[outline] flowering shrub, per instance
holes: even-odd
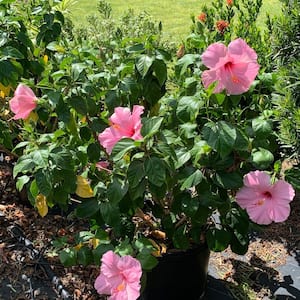
[[[8,119],[18,125],[21,142],[16,142],[14,152],[20,156],[13,170],[18,190],[25,189],[32,204],[44,218],[55,204],[66,210],[75,202],[74,217],[85,219],[89,228],[60,243],[60,260],[66,266],[76,265],[101,264],[100,274],[95,283],[98,293],[110,295],[110,299],[138,299],[142,277],[157,265],[157,257],[175,249],[185,250],[205,244],[213,251],[221,251],[229,247],[238,254],[244,254],[248,250],[249,239],[248,235],[256,222],[260,224],[283,221],[289,216],[289,202],[294,198],[294,190],[286,180],[282,164],[281,149],[278,143],[271,96],[273,89],[273,76],[260,69],[255,47],[241,38],[231,39],[224,32],[222,44],[218,38],[209,45],[199,44],[197,50],[189,52],[189,47],[180,53],[177,60],[154,38],[137,37],[133,40],[117,35],[118,47],[99,48],[98,42],[84,41],[84,36],[53,35],[51,41],[45,30],[53,25],[55,13],[51,8],[46,15],[53,14],[53,18],[44,17],[49,26],[41,26],[35,47],[43,54],[43,68],[37,76],[28,76],[19,87],[12,81],[11,88],[16,95],[7,97],[12,112],[8,112]],[[226,6],[229,12],[238,2],[227,1]],[[211,24],[209,12],[206,19],[198,23]],[[36,117],[29,114],[34,110]],[[60,32],[68,28],[62,27]]]

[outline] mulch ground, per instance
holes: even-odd
[[[79,300],[90,300],[103,299],[97,295],[93,285],[94,281],[100,269],[95,266],[84,267],[80,266],[65,268],[60,263],[51,242],[55,239],[84,228],[84,224],[73,218],[67,218],[58,212],[50,213],[42,219],[22,196],[16,190],[12,175],[12,161],[10,157],[6,157],[0,164],[0,300],[25,299],[65,299],[61,292],[62,288],[70,294],[70,299]],[[275,268],[285,264],[288,257],[292,255],[300,262],[299,252],[300,246],[300,197],[292,202],[292,213],[287,222],[280,224],[273,224],[254,236],[246,255],[242,256],[235,255],[228,249],[220,253],[212,253],[210,260],[218,278],[222,279],[235,299],[271,299],[273,295],[271,290],[264,284],[268,279],[281,280],[281,275]],[[33,243],[27,246],[17,241],[11,234],[12,226],[22,229],[24,236]],[[52,283],[44,266],[45,264],[60,280],[59,284]],[[36,251],[34,256],[31,251],[32,246]]]

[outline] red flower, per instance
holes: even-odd
[[[207,17],[206,13],[202,12],[201,11],[200,15],[197,16],[199,17],[197,17],[199,21],[204,22],[206,21]]]
[[[234,2],[233,0],[226,0],[228,6],[233,6]]]
[[[229,23],[228,22],[223,20],[220,20],[216,22],[216,27],[218,31],[222,34],[224,34],[225,29],[229,26]]]

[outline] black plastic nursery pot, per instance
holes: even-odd
[[[147,273],[147,282],[146,287],[139,300],[198,300],[204,297],[206,288],[209,257],[210,252],[206,244],[192,249],[172,253],[168,253],[159,258],[159,263],[151,272]]]

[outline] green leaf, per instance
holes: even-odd
[[[189,239],[187,235],[187,229],[186,225],[180,225],[175,231],[172,240],[175,247],[176,248],[184,250],[184,249],[188,249],[190,245]]]
[[[7,58],[22,59],[24,58],[24,55],[17,49],[13,47],[9,46],[8,46],[3,49],[2,50],[2,55],[1,59],[3,59],[5,57]]]
[[[98,212],[100,210],[101,204],[98,200],[93,198],[94,199],[89,199],[85,200],[77,206],[76,210],[75,211],[76,216],[80,218],[88,218],[92,216]]]
[[[206,236],[207,241],[209,249],[210,249],[217,252],[225,250],[228,246],[231,239],[231,236],[229,232],[223,229],[220,229],[212,228],[207,231]]]
[[[71,248],[69,248],[62,250],[59,254],[59,258],[62,264],[66,267],[70,267],[77,264],[77,252],[76,250]]]
[[[144,164],[146,176],[147,176],[149,181],[153,184],[157,186],[161,186],[165,183],[166,179],[166,171],[165,164],[162,160],[157,157],[150,157],[146,159]]]
[[[94,259],[93,254],[91,249],[85,246],[84,246],[80,248],[77,254],[77,263],[81,265],[86,266],[92,263]]]
[[[153,70],[158,80],[160,85],[163,85],[165,82],[167,78],[167,67],[164,61],[159,59],[155,59],[155,60],[152,65]]]
[[[48,163],[49,151],[50,150],[37,150],[32,153],[33,160],[38,167],[42,168],[46,167]]]
[[[136,63],[136,67],[141,76],[144,77],[146,76],[148,72],[151,67],[153,62],[153,58],[146,55],[142,55],[137,61]]]
[[[120,211],[118,206],[112,203],[106,202],[105,203],[101,203],[100,209],[103,219],[107,225],[114,227],[118,227],[120,224]]]
[[[86,115],[88,112],[87,100],[80,96],[74,96],[69,99],[70,106],[71,105],[79,114]]]
[[[241,173],[239,172],[217,172],[214,179],[216,183],[216,184],[225,189],[235,189],[239,188],[243,186],[243,177]]]
[[[16,187],[18,191],[21,191],[26,183],[28,183],[30,179],[30,177],[26,175],[24,175],[22,176],[17,178]]]
[[[33,160],[27,156],[22,156],[17,162],[17,163],[14,167],[13,172],[13,176],[15,179],[17,175],[21,172],[23,172],[32,171],[35,166],[35,164]]]
[[[99,142],[95,142],[95,143],[89,145],[87,149],[87,153],[90,161],[93,162],[98,162],[100,158],[101,152],[101,148]]]
[[[201,171],[199,170],[197,170],[187,178],[185,180],[182,185],[181,184],[180,190],[183,190],[188,189],[199,184],[202,180],[203,179],[203,175]]]
[[[110,202],[116,204],[120,202],[121,200],[126,194],[128,190],[128,185],[122,180],[119,177],[115,176],[114,176],[111,183],[108,185],[107,194],[108,198]]]
[[[295,167],[286,171],[285,172],[285,180],[291,184],[294,188],[300,191],[300,171],[298,167]]]
[[[71,69],[71,73],[74,81],[78,80],[78,79],[80,75],[85,69],[86,67],[87,69],[87,65],[83,63],[73,63]]]
[[[121,242],[117,247],[116,245],[115,252],[121,256],[129,255],[133,255],[133,248],[129,241],[129,239],[125,239],[125,240]]]
[[[39,170],[35,175],[35,179],[39,190],[41,194],[42,194],[46,197],[47,197],[51,194],[52,190],[52,184],[50,176],[51,175],[43,170]]]
[[[181,167],[183,165],[191,158],[191,154],[190,153],[187,149],[183,148],[179,148],[181,149],[176,150],[177,161],[175,166],[176,168],[177,169]]]
[[[123,158],[125,154],[131,150],[132,149],[136,148],[136,143],[134,140],[127,138],[123,138],[125,139],[121,139],[114,147],[111,154],[114,161],[117,161]]]
[[[142,121],[143,125],[141,129],[141,134],[144,138],[148,137],[148,138],[152,136],[158,132],[161,125],[163,121],[163,117],[154,117],[150,118],[144,119]]]
[[[179,120],[183,122],[194,122],[198,114],[201,104],[201,102],[197,98],[190,96],[185,96],[181,98],[180,97],[176,111],[176,114]]]
[[[137,187],[144,178],[145,176],[144,164],[142,161],[138,160],[135,160],[130,163],[130,164],[127,171],[127,176],[129,184],[131,189]]]
[[[200,61],[201,61],[201,56],[198,54],[186,54],[180,59],[178,61],[175,67],[175,72],[176,76],[183,76],[187,70],[189,66],[190,66]]]
[[[270,120],[266,120],[262,117],[258,117],[258,118],[252,120],[252,128],[254,132],[257,137],[263,137],[265,138],[273,132],[272,123]]]
[[[274,159],[274,157],[272,153],[268,150],[263,148],[258,148],[260,149],[253,149],[252,153],[251,154],[250,160],[254,166],[258,169],[262,170],[267,168],[273,163]]]
[[[206,123],[203,128],[202,133],[204,138],[207,142],[209,146],[210,146],[219,153],[222,158],[224,158],[233,150],[235,143],[237,135],[235,127],[228,123],[224,121],[220,121],[216,123],[212,122]]]
[[[153,256],[146,250],[144,250],[138,254],[136,258],[140,261],[141,265],[143,270],[148,271],[152,270],[158,263],[158,260]]]

